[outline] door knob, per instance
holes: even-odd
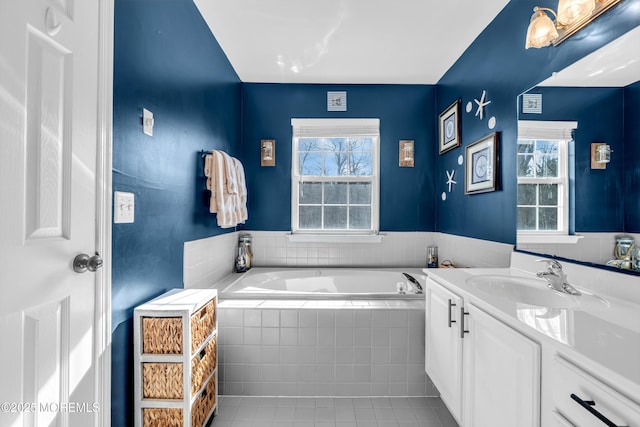
[[[95,272],[103,266],[103,260],[97,252],[94,256],[90,256],[86,254],[80,254],[76,256],[73,262],[73,268],[75,272],[79,273],[83,273],[87,271]]]

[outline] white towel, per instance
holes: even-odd
[[[212,195],[210,203],[210,212],[217,213],[217,222],[220,227],[225,228],[235,227],[237,225],[233,196],[226,192],[225,171],[224,157],[222,152],[216,151],[212,151],[212,187],[211,189]]]
[[[237,208],[239,222],[244,223],[248,218],[248,213],[246,205],[247,199],[247,192],[244,169],[242,164],[237,158],[233,158],[234,163],[236,172],[237,182],[239,201]]]
[[[233,159],[233,158],[226,153],[222,152],[224,159],[226,190],[228,194],[238,194],[238,182],[237,173]]]
[[[239,223],[243,223],[248,217],[246,206],[246,186],[244,174],[244,170],[241,163],[236,159],[229,156],[225,153],[221,151],[213,150],[210,155],[205,156],[205,161],[204,172],[207,179],[207,188],[211,191],[210,206],[210,213],[217,213],[217,222],[220,227],[225,228],[235,227]]]

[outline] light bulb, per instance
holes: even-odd
[[[570,25],[583,19],[590,16],[595,8],[595,0],[559,0],[558,8],[557,21],[563,25]]]
[[[527,49],[531,47],[538,48],[547,46],[558,37],[558,33],[554,23],[545,12],[536,7],[533,14],[528,28],[525,47]]]

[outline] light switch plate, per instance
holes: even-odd
[[[114,223],[134,223],[134,194],[132,193],[115,191],[114,196]]]
[[[143,108],[143,133],[149,136],[153,136],[153,132],[154,122],[153,113],[145,108]]]

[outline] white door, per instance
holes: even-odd
[[[464,326],[469,332],[464,336],[463,381],[464,385],[463,404],[464,408],[463,423],[466,427],[540,427],[540,346],[528,338],[471,304],[465,308],[469,315],[465,315]]]
[[[79,253],[96,254],[96,161],[98,134],[98,58],[99,0],[0,0],[0,358],[0,425],[4,427],[33,426],[92,426],[100,416],[97,381],[95,313],[96,305],[96,273],[79,274],[72,270],[72,261]]]
[[[426,302],[427,306],[425,327],[426,335],[425,367],[427,373],[440,393],[443,400],[454,417],[460,421],[462,413],[461,401],[462,393],[462,341],[460,337],[459,316],[463,301],[460,297],[441,286],[431,279],[427,279],[426,286]]]

